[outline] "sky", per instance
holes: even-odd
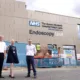
[[[27,4],[27,9],[31,10],[35,10],[47,12],[58,14],[63,15],[69,16],[78,17],[80,18],[80,0],[16,0],[19,1],[25,2],[26,6]]]

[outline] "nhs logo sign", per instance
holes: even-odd
[[[36,21],[29,21],[29,25],[32,26],[40,27],[40,22]]]

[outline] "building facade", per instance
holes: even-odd
[[[65,16],[49,13],[37,11],[26,10],[26,7],[24,2],[22,2],[14,0],[0,0],[0,34],[4,35],[6,41],[10,41],[13,37],[16,41],[20,42],[24,42],[25,44],[30,37],[33,41],[33,43],[48,44],[56,44],[61,47],[61,46],[66,45],[76,45],[77,53],[79,53],[80,51],[80,39],[79,37],[80,33],[79,35],[80,30],[79,32],[80,22],[80,18],[71,17],[67,16]]]

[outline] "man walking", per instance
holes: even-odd
[[[28,45],[26,45],[26,60],[28,69],[28,73],[26,77],[30,77],[30,73],[31,69],[30,70],[31,66],[32,65],[33,72],[34,74],[34,78],[36,78],[36,71],[34,61],[34,56],[36,53],[36,49],[35,45],[33,45],[31,40],[29,38],[28,43]]]
[[[2,70],[4,59],[6,55],[6,45],[4,41],[3,43],[3,36],[0,36],[0,78],[4,78],[2,75]]]

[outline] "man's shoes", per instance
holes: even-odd
[[[34,78],[37,78],[37,76],[34,76]]]
[[[5,78],[2,76],[0,76],[0,78]]]
[[[29,78],[30,76],[31,75],[27,75],[26,77],[25,75],[25,78]]]

